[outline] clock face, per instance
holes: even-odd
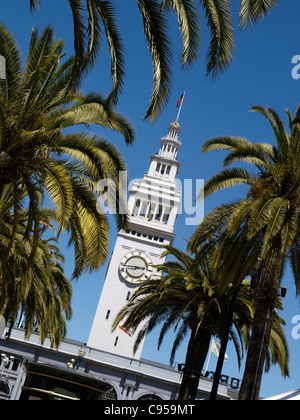
[[[152,262],[150,258],[149,258],[147,254],[139,251],[134,251],[125,255],[122,259],[120,263],[119,270],[122,278],[131,283],[135,283],[141,281],[148,280],[151,276],[153,271]]]

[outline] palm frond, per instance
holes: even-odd
[[[153,82],[152,95],[149,107],[143,119],[149,118],[152,123],[158,116],[163,108],[167,103],[170,95],[171,87],[171,77],[172,73],[171,58],[171,43],[169,38],[167,35],[167,23],[164,11],[156,1],[150,0],[138,0],[138,6],[143,19],[144,32],[152,59],[153,69]]]
[[[6,79],[0,81],[0,87],[1,95],[7,100],[13,101],[17,99],[19,94],[19,87],[21,82],[22,76],[22,65],[21,56],[18,50],[18,46],[16,42],[10,32],[0,23],[0,54],[5,58],[6,62]]]
[[[72,74],[72,77],[69,84],[69,89],[77,88],[78,87],[84,73],[87,64],[86,45],[86,30],[84,22],[84,8],[81,0],[68,0],[70,5],[71,10],[74,24],[74,47],[76,55],[75,62]]]
[[[195,62],[198,57],[199,52],[200,48],[199,25],[199,19],[197,9],[194,0],[163,0],[162,7],[169,8],[176,13],[178,20],[182,41],[181,63],[182,63],[183,68],[186,64],[191,65]]]
[[[256,144],[251,143],[249,140],[243,138],[237,137],[230,137],[227,136],[223,137],[219,137],[207,140],[202,147],[202,152],[205,153],[212,150],[227,150],[231,151],[224,160],[224,166],[228,166],[235,162],[235,161],[239,161],[256,165],[259,169],[263,168],[267,170],[270,166],[274,158],[271,160],[273,149],[269,147],[270,145],[258,143]]]
[[[214,78],[219,74],[224,72],[227,69],[233,58],[234,47],[233,26],[233,19],[229,0],[201,0],[206,14],[207,20],[211,35],[211,40],[207,56],[207,60],[206,73]]]
[[[66,228],[73,211],[73,192],[71,179],[66,169],[63,165],[58,162],[51,161],[43,168],[43,172],[45,175],[45,180],[44,180],[46,188],[56,208],[57,212],[57,219],[59,223],[61,232]]]
[[[288,252],[288,256],[292,270],[295,283],[296,287],[296,295],[298,296],[300,293],[300,245],[299,238],[296,238],[296,239],[293,244],[290,248]]]
[[[40,10],[39,9],[41,3],[41,0],[30,0],[30,7],[32,11]]]
[[[77,125],[90,125],[95,124],[118,132],[123,135],[126,143],[131,145],[135,139],[135,130],[125,117],[113,110],[106,98],[97,93],[90,93],[87,95],[77,95],[77,101],[61,109],[55,109],[49,114],[48,119],[43,125],[49,130],[56,130],[66,128]]]
[[[252,112],[257,112],[261,114],[266,117],[271,125],[273,130],[276,137],[277,142],[279,151],[282,157],[286,157],[288,152],[289,144],[289,137],[286,132],[283,124],[277,112],[269,107],[265,108],[259,105],[252,107]]]
[[[243,29],[248,26],[251,27],[257,24],[261,20],[265,18],[279,2],[279,0],[241,0],[239,8],[239,25],[241,29]]]
[[[97,201],[93,193],[85,186],[73,179],[72,182],[72,189],[74,193],[75,200],[73,202],[73,210],[68,225],[68,229],[72,234],[70,238],[69,244],[74,243],[76,255],[76,262],[73,277],[77,279],[84,270],[89,269],[90,271],[99,269],[106,259],[108,254],[108,245],[109,241],[108,230],[108,224],[106,216],[99,212],[97,206]]]
[[[113,86],[108,98],[108,102],[112,103],[113,105],[117,105],[118,98],[121,93],[125,74],[124,65],[124,49],[121,38],[118,31],[115,15],[116,13],[114,8],[110,1],[96,0],[91,0],[87,3],[90,5],[89,16],[93,15],[93,25],[90,20],[91,34],[93,26],[95,33],[89,49],[92,53],[92,58],[96,57],[95,50],[95,44],[97,40],[100,29],[100,25],[97,22],[101,20],[105,31],[111,58],[111,75],[113,83]]]
[[[271,209],[270,220],[267,225],[264,237],[264,243],[263,258],[266,254],[267,250],[269,250],[271,246],[272,242],[281,231],[289,211],[290,204],[289,201],[278,197],[273,200],[273,204]]]
[[[211,239],[215,236],[221,231],[223,226],[227,226],[228,220],[231,216],[236,207],[237,203],[235,202],[233,203],[225,204],[221,206],[217,207],[207,214],[202,223],[197,226],[196,230],[190,239],[188,245],[188,251],[196,254],[198,247],[203,247],[206,242]]]
[[[204,187],[204,191],[205,197],[207,197],[217,191],[234,186],[243,185],[250,185],[250,186],[254,184],[256,180],[256,176],[251,172],[242,168],[232,168],[230,169],[226,169],[211,177],[206,183]],[[202,196],[199,194],[200,198]]]

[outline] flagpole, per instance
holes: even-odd
[[[186,92],[186,91],[185,89],[183,96],[180,107],[179,108],[178,114],[176,120],[178,121],[179,119],[182,107]]]

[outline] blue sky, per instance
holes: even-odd
[[[277,110],[286,123],[285,108],[295,112],[300,102],[300,81],[292,78],[292,58],[300,53],[298,18],[300,14],[300,0],[282,1],[268,18],[251,31],[240,32],[236,30],[236,49],[234,61],[226,73],[213,82],[205,77],[205,58],[209,40],[204,13],[201,20],[202,51],[198,62],[188,71],[182,71],[179,63],[180,43],[175,20],[169,22],[174,44],[173,90],[169,104],[156,123],[151,125],[142,119],[148,106],[152,84],[152,71],[151,62],[143,36],[140,16],[134,0],[116,0],[120,30],[126,47],[126,76],[124,89],[117,110],[126,115],[135,127],[137,135],[135,146],[125,146],[122,136],[93,127],[94,132],[105,135],[120,149],[128,165],[129,179],[142,177],[148,169],[151,154],[158,152],[160,138],[166,134],[169,125],[177,116],[176,101],[186,88],[186,95],[180,119],[182,148],[179,154],[181,165],[179,179],[207,179],[221,169],[223,153],[214,151],[202,156],[200,149],[203,142],[209,138],[221,135],[234,135],[247,138],[254,142],[274,142],[270,126],[262,116],[248,112],[252,105],[270,106]],[[56,36],[66,41],[66,51],[73,53],[73,39],[71,15],[66,1],[59,0],[45,1],[41,12],[30,16],[28,0],[5,2],[3,7],[1,21],[13,32],[26,58],[32,26],[42,29],[47,23],[56,28]],[[263,378],[262,393],[265,397],[300,388],[300,366],[298,362],[300,341],[292,338],[292,318],[300,313],[299,298],[295,298],[295,286],[289,269],[287,268],[283,283],[288,289],[283,316],[287,324],[285,330],[289,342],[291,379],[283,380],[277,367]],[[74,283],[73,318],[69,325],[68,337],[85,342],[88,337],[103,284],[106,268],[106,263],[98,273],[86,274]],[[95,89],[107,94],[110,90],[108,51],[104,45],[95,69],[85,80],[82,86],[84,93]],[[171,335],[166,339],[159,353],[156,348],[156,336],[154,332],[146,341],[142,357],[168,364]],[[243,194],[244,188],[236,188],[216,194],[205,201],[205,212],[224,202],[233,200]],[[185,242],[182,238],[189,238],[194,231],[194,226],[186,226],[184,215],[178,217],[175,231],[176,237],[174,245],[184,250]],[[241,379],[243,373],[238,371],[236,358],[230,344],[227,352],[229,359],[224,366],[224,373]],[[67,275],[71,275],[73,266],[73,254],[71,249],[64,249],[68,238],[64,237],[61,242],[66,258],[65,270]],[[176,357],[178,363],[184,362],[186,346],[181,347]],[[111,251],[116,237],[116,230],[111,219]],[[208,369],[214,370],[217,359],[212,355]]]

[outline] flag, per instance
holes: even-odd
[[[219,343],[214,339],[213,340],[211,350],[211,352],[215,354],[218,358],[219,356],[221,347]],[[225,357],[224,360],[227,361],[228,359],[228,357],[225,353]]]
[[[176,107],[177,108],[181,106],[184,98],[184,93],[183,93],[180,98],[179,98],[177,102]]]
[[[133,337],[131,336],[135,333],[134,332],[132,329],[126,330],[123,326],[119,326],[120,329],[128,335],[130,336],[128,337]]]

